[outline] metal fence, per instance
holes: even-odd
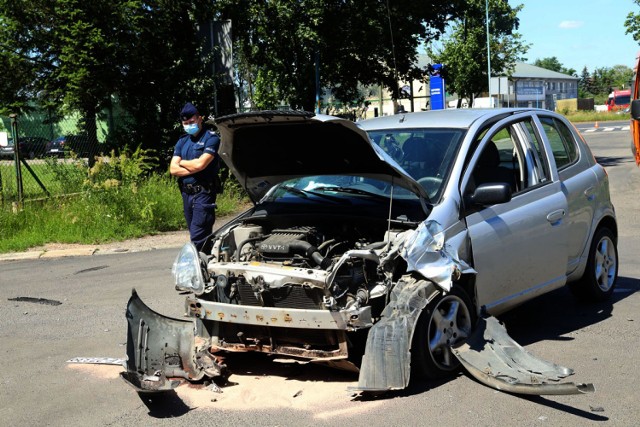
[[[68,117],[63,119],[53,120],[45,114],[6,117],[0,115],[0,204],[7,204],[77,192],[81,190],[87,178],[88,170],[106,139],[106,127],[99,124],[97,137],[91,138],[79,132],[78,118]]]

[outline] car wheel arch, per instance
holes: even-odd
[[[573,294],[580,300],[592,302],[599,302],[604,301],[610,298],[615,289],[619,272],[619,256],[617,248],[617,233],[613,229],[603,225],[598,227],[592,237],[583,271],[580,278],[569,283],[569,287]],[[612,247],[608,247],[610,243]]]
[[[475,329],[478,317],[472,298],[461,286],[453,286],[449,292],[441,290],[421,311],[420,315],[415,324],[411,341],[411,373],[419,379],[437,379],[446,377],[461,369],[460,363],[451,350],[449,346],[463,341],[472,334]],[[434,314],[444,308],[444,312],[437,315]],[[446,332],[442,332],[441,327],[445,328]],[[434,339],[440,343],[434,344]],[[462,335],[457,335],[458,331]]]

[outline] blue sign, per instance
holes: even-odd
[[[438,110],[445,109],[445,80],[441,75],[441,71],[443,67],[442,64],[435,64],[429,68],[431,76],[430,77],[430,82],[431,110]]]

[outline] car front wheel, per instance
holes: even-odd
[[[476,321],[476,315],[468,296],[461,288],[453,287],[449,293],[442,293],[432,300],[423,310],[417,323],[412,344],[412,374],[423,379],[435,379],[445,377],[459,369],[460,363],[451,350],[452,345],[465,339],[471,334]]]
[[[587,264],[584,274],[580,280],[570,284],[570,288],[575,295],[579,298],[596,302],[608,299],[614,290],[618,274],[618,256],[616,244],[616,239],[613,233],[610,229],[604,227],[597,230],[593,238],[588,257]]]

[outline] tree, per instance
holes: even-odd
[[[633,77],[633,70],[629,67],[625,65],[614,65],[611,69],[612,84],[614,88],[623,89],[630,89]]]
[[[592,89],[592,79],[590,75],[586,66],[584,66],[580,78],[578,85],[578,96],[581,98],[587,98],[593,96]]]
[[[18,1],[0,0],[0,59],[4,63],[0,70],[0,105],[13,112],[27,111],[36,99],[44,106],[63,112],[79,111],[82,116],[82,129],[92,140],[96,140],[96,116],[102,110],[111,108],[114,100],[119,101],[130,124],[123,134],[122,143],[154,145],[160,140],[167,143],[176,136],[174,131],[180,105],[191,100],[206,108],[211,105],[213,86],[211,71],[211,57],[206,55],[199,27],[214,15],[210,1],[129,0],[125,2],[101,0],[44,0]]]
[[[473,98],[488,90],[487,65],[487,53],[485,0],[469,0],[467,4],[467,9],[462,17],[453,21],[451,35],[444,41],[441,49],[429,48],[429,54],[435,62],[445,64],[448,70],[448,91],[457,93],[459,97],[459,106],[463,98],[468,98],[472,103]],[[528,49],[528,45],[522,42],[520,34],[514,31],[520,25],[516,14],[522,9],[522,5],[512,8],[506,0],[489,0],[489,19],[491,63],[491,75],[497,75],[512,72],[516,61],[524,60],[523,56]]]
[[[640,42],[640,13],[629,12],[627,16],[624,24],[626,28],[625,34],[632,34],[634,40]],[[633,0],[639,7],[640,5],[640,0]]]
[[[24,110],[29,108],[29,101],[39,98],[43,104],[81,112],[84,131],[94,138],[96,134],[95,117],[98,111],[104,107],[112,92],[112,88],[120,79],[118,64],[118,45],[121,34],[119,30],[128,13],[127,6],[116,2],[84,2],[73,0],[44,0],[24,1],[17,5],[13,1],[3,0],[0,4],[0,14],[3,24],[0,28],[0,43],[3,47],[1,57],[9,59],[10,65],[4,72],[11,73],[18,71],[19,78],[14,80],[15,95],[6,92],[2,93],[11,109]]]
[[[533,64],[533,65],[550,70],[569,75],[577,77],[576,70],[571,68],[565,68],[554,55],[553,57],[549,57],[541,59],[536,59]]]
[[[275,0],[267,2],[259,0],[222,0],[217,3],[222,18],[232,20],[234,24],[234,39],[243,77],[252,87],[254,104],[260,108],[274,108],[272,95],[296,108],[313,110],[315,105],[315,65],[319,63],[321,85],[331,89],[335,97],[345,102],[356,100],[361,97],[358,85],[381,84],[389,88],[398,97],[397,81],[424,75],[424,70],[419,70],[416,65],[418,46],[439,36],[444,29],[448,19],[459,16],[466,8],[466,2],[459,0],[425,0],[418,2],[412,0],[380,1],[332,0]],[[272,80],[264,79],[268,75]]]

